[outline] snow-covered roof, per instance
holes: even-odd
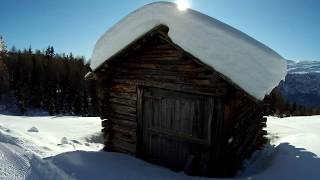
[[[263,44],[243,33],[213,18],[191,9],[183,11],[178,10],[176,4],[167,2],[159,2],[146,5],[130,14],[123,19],[106,32],[103,35],[97,42],[93,51],[92,58],[91,67],[94,71],[102,65],[107,60],[125,48],[130,44],[151,30],[160,25],[164,25],[169,27],[168,35],[174,43],[198,59],[226,77],[256,99],[262,100],[267,93],[268,95],[277,84],[286,77],[286,61],[277,53]]]

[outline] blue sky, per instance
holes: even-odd
[[[110,27],[129,13],[143,5],[155,1],[149,0],[1,0],[0,5],[0,35],[4,36],[9,48],[14,45],[18,48],[28,48],[30,44],[33,49],[43,49],[49,45],[53,45],[57,52],[63,52],[67,53],[71,52],[76,55],[84,56],[90,58],[93,47],[98,38]],[[320,60],[320,0],[188,0],[192,3],[192,8],[213,17],[230,25],[242,31],[270,47],[287,59],[300,60]]]

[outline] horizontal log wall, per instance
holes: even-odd
[[[263,142],[263,136],[266,132],[262,130],[266,120],[262,118],[264,109],[255,102],[242,91],[234,87],[220,76],[217,72],[200,63],[195,59],[168,41],[161,33],[156,32],[147,35],[130,46],[107,62],[96,74],[98,93],[103,130],[102,129],[105,139],[105,149],[109,151],[115,151],[136,154],[137,146],[137,93],[138,86],[146,86],[162,88],[172,90],[213,96],[216,97],[224,108],[224,112],[219,117],[225,119],[223,123],[214,124],[221,130],[213,132],[212,137],[223,137],[220,139],[213,139],[212,142],[216,146],[211,150],[212,156],[209,166],[213,170],[207,175],[216,177],[219,176],[224,177],[233,175],[242,164],[243,160],[251,154],[256,149],[260,147]]]
[[[263,117],[266,109],[263,105],[258,104],[243,94],[236,90],[226,101],[225,106],[225,133],[223,142],[225,150],[225,154],[221,156],[225,159],[224,170],[223,174],[231,176],[235,175],[236,170],[242,167],[242,164],[245,159],[249,158],[252,153],[256,150],[262,147],[266,140],[264,136],[267,132],[262,129],[266,126],[266,118]]]
[[[101,102],[102,121],[103,131],[106,138],[106,150],[117,151],[135,154],[136,150],[137,136],[136,137],[137,127],[137,86],[141,85],[169,89],[179,91],[209,95],[219,97],[226,95],[229,86],[218,74],[198,63],[189,56],[164,39],[157,33],[145,37],[127,49],[129,50],[121,53],[109,61],[105,69],[96,74]]]

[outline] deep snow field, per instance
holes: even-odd
[[[116,153],[109,153],[100,151],[103,147],[100,132],[101,126],[100,118],[67,117],[29,117],[0,115],[0,180],[17,180],[21,179],[36,180],[53,180],[76,179],[82,180],[109,179],[204,179],[207,178],[193,177],[188,176],[183,173],[175,173],[165,168],[153,165],[128,155]],[[256,152],[246,163],[246,168],[238,173],[240,174],[234,179],[251,179],[264,180],[309,179],[320,180],[320,116],[310,116],[308,117],[293,117],[280,119],[273,117],[268,117],[267,131],[271,140],[271,144],[266,146],[263,150]]]

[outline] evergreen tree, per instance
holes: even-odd
[[[9,90],[9,76],[6,65],[4,63],[0,58],[0,102],[3,101],[4,97],[8,94]]]
[[[0,60],[2,56],[3,57],[7,52],[7,47],[5,42],[2,36],[0,36]]]
[[[31,54],[32,54],[32,51],[31,44],[28,49],[28,53]]]
[[[22,51],[18,50],[14,47],[10,53],[3,60],[8,70],[11,94],[15,97],[15,103],[22,113],[26,113],[28,108],[35,108],[44,110],[50,113],[50,115],[62,114],[85,115],[95,115],[96,100],[95,93],[95,86],[90,82],[85,81],[83,78],[89,69],[87,65],[84,64],[84,58],[74,57],[70,52],[70,55],[61,54],[55,54],[53,46],[49,46],[45,51],[36,50],[32,51],[31,47]]]
[[[10,50],[10,52],[15,53],[17,52],[17,48],[14,46],[12,46]]]
[[[48,47],[45,52],[45,54],[48,59],[54,57],[54,55],[55,55],[53,46],[48,46]]]

